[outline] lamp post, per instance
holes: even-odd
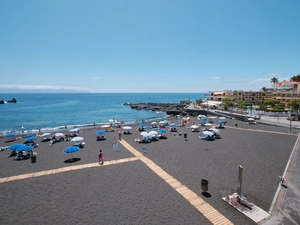
[[[292,116],[291,118],[292,109],[290,107],[290,118],[289,116],[290,120],[290,131],[291,133],[292,121]]]

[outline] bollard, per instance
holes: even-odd
[[[202,179],[201,182],[201,189],[205,192],[209,191],[208,190],[208,181],[204,179]]]

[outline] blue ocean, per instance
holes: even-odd
[[[183,100],[189,100],[193,102],[197,99],[204,99],[205,93],[79,93],[47,94],[43,93],[25,94],[18,93],[14,94],[10,93],[0,93],[0,100],[10,100],[14,97],[18,103],[12,103],[0,104],[0,132],[5,133],[9,131],[21,132],[23,126],[26,132],[33,131],[51,131],[64,128],[66,124],[69,127],[87,127],[94,123],[99,124],[109,123],[110,119],[122,121],[126,124],[134,124],[138,123],[142,120],[149,120],[163,118],[167,115],[163,112],[158,112],[132,109],[128,106],[123,105],[123,103],[179,103]]]

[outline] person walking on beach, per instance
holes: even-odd
[[[118,132],[119,137],[119,141],[121,141],[121,131]]]
[[[99,160],[99,164],[102,165],[103,165],[104,161],[104,158],[102,150],[99,150],[98,158]]]

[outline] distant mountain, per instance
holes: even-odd
[[[84,91],[80,90],[79,91],[75,90],[71,90],[57,89],[59,90],[51,89],[16,89],[0,88],[0,93],[89,93],[88,91]]]

